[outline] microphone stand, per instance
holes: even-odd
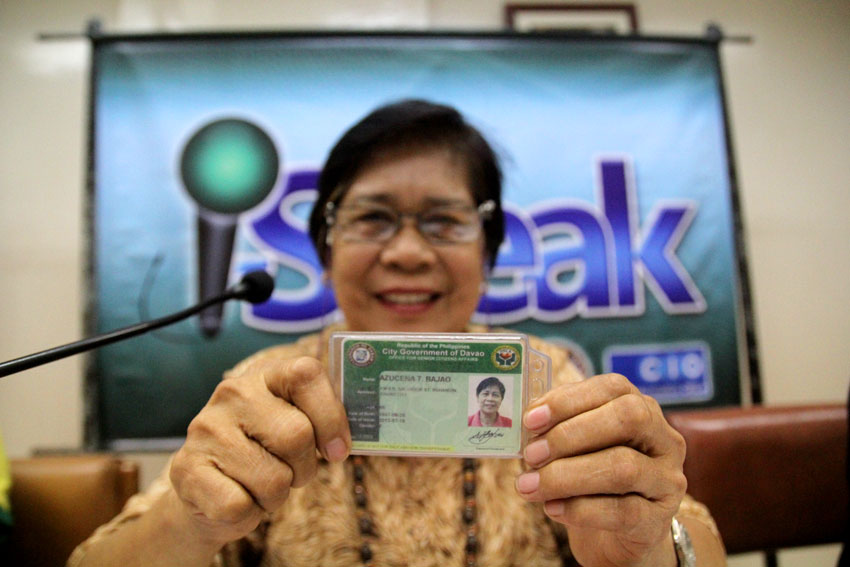
[[[233,299],[243,299],[253,303],[262,303],[269,298],[274,288],[274,281],[265,271],[255,271],[245,275],[239,283],[217,296],[208,299],[196,305],[167,316],[145,322],[139,323],[99,335],[0,363],[0,378],[86,351],[145,333],[152,330],[178,322],[200,312],[213,305]]]

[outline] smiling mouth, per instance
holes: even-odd
[[[434,302],[439,296],[439,294],[422,292],[408,293],[391,292],[377,295],[378,299],[385,304],[402,307],[408,307],[425,306]]]

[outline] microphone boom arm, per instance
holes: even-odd
[[[271,277],[264,272],[250,272],[244,276],[240,282],[220,295],[208,299],[198,304],[175,313],[156,319],[132,325],[99,335],[0,363],[0,378],[25,370],[142,334],[152,330],[178,322],[200,312],[213,305],[235,298],[244,299],[253,303],[260,303],[267,300],[273,290],[274,283]]]

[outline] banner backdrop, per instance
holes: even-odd
[[[164,445],[184,435],[187,424],[206,401],[225,369],[262,347],[291,341],[339,317],[331,291],[322,285],[320,266],[305,232],[317,174],[331,146],[346,128],[381,103],[414,96],[457,106],[495,145],[503,159],[508,233],[476,320],[533,334],[570,346],[587,373],[619,371],[666,406],[740,404],[739,349],[743,315],[739,301],[732,194],[717,43],[697,40],[590,38],[505,34],[313,34],[122,37],[95,38],[93,55],[92,286],[91,332],[103,332],[185,308],[252,269],[264,268],[276,277],[273,299],[260,306],[229,304],[220,312],[99,350],[92,359],[90,406],[97,444],[118,448]]]

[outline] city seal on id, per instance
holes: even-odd
[[[516,367],[520,361],[520,355],[518,350],[512,346],[508,345],[504,345],[494,349],[491,359],[494,365],[501,370],[510,370]]]
[[[376,351],[370,344],[357,342],[351,345],[347,353],[349,361],[354,365],[360,367],[365,367],[370,365],[375,361],[376,355]]]

